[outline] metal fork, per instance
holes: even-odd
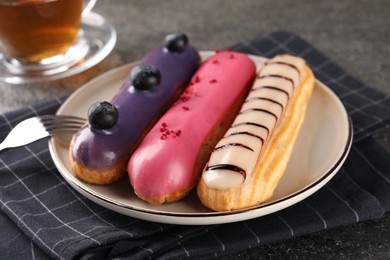
[[[3,141],[0,145],[0,151],[9,148],[17,147],[25,145],[46,137],[55,135],[66,134],[72,134],[76,132],[80,127],[86,123],[86,119],[74,116],[56,115],[45,115],[41,116],[38,116],[26,119],[15,126]]]

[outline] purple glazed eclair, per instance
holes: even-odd
[[[200,57],[198,51],[188,43],[188,39],[186,35],[179,33],[175,33],[167,36],[164,43],[157,46],[146,54],[139,65],[133,68],[128,79],[124,82],[119,90],[110,102],[98,102],[92,105],[88,112],[88,123],[79,130],[72,138],[69,155],[74,175],[89,183],[98,184],[109,184],[116,181],[126,175],[126,166],[131,155],[147,133],[184,90],[187,84],[200,64]]]

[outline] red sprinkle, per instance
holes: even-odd
[[[211,79],[213,80],[210,80],[211,85],[212,84],[217,83],[217,80],[215,79]]]
[[[230,58],[233,59],[235,58],[234,54],[230,54]]]
[[[219,64],[219,60],[215,59],[215,61],[214,59],[212,63],[215,64]]]
[[[200,81],[200,77],[198,76],[196,76],[194,80],[195,80],[195,83],[199,83]]]
[[[182,106],[182,108],[186,111],[190,110],[188,109],[190,108],[186,106]]]
[[[184,95],[183,94],[180,98],[181,101],[185,102],[189,100],[190,98],[190,96]]]
[[[161,140],[166,140],[170,137],[172,138],[176,138],[181,135],[181,130],[170,130],[166,128],[167,126],[167,124],[166,123],[162,123],[162,128],[161,126],[160,130],[162,133],[160,137]]]

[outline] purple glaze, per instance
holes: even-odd
[[[160,70],[161,76],[161,81],[159,85],[151,91],[144,91],[135,89],[131,84],[130,80],[125,81],[111,102],[118,109],[119,117],[117,124],[109,130],[99,130],[92,128],[89,124],[85,126],[77,132],[73,139],[73,145],[72,156],[74,161],[83,166],[96,170],[103,170],[111,167],[126,159],[125,164],[136,147],[134,144],[139,144],[146,130],[150,129],[175,100],[184,89],[185,84],[187,84],[198,67],[200,63],[200,58],[196,49],[188,44],[183,51],[174,53],[168,52],[164,45],[160,45],[148,52],[141,62],[154,65]]]

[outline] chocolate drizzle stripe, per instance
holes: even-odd
[[[281,103],[273,99],[262,97],[253,97],[249,98],[244,102],[247,103],[258,100],[263,100],[268,101],[272,103],[276,104],[280,106],[283,111],[284,109],[284,105]]]
[[[267,136],[269,135],[269,131],[268,127],[264,126],[264,125],[252,122],[240,122],[242,123],[238,123],[231,126],[231,128],[239,127],[240,126],[245,125],[249,125],[265,129],[267,132]]]
[[[266,74],[268,75],[263,75],[258,78],[261,79],[269,77],[272,77],[281,78],[286,80],[292,83],[293,88],[295,88],[295,84],[293,80],[291,78],[280,75],[274,74]]]
[[[236,166],[237,165],[225,164],[219,164],[212,166],[208,166],[206,169],[206,171],[221,170],[227,170],[236,172],[240,174],[244,177],[245,180],[246,176],[246,171],[240,167]]]
[[[234,146],[243,148],[251,151],[254,152],[254,150],[248,146],[245,145],[240,143],[229,143],[224,145],[223,145],[215,148],[214,151],[217,151],[222,150],[229,147]]]
[[[244,110],[239,113],[239,114],[243,114],[253,112],[263,112],[270,115],[274,117],[276,121],[278,120],[278,116],[274,114],[274,113],[270,111],[265,109],[254,108],[250,108],[245,110]]]
[[[294,65],[293,64],[281,61],[270,61],[265,63],[267,64],[265,65],[272,64],[276,64],[288,66],[296,70],[300,78],[301,74],[301,71]]]
[[[234,132],[230,134],[229,135],[224,137],[225,138],[227,138],[231,136],[242,135],[246,135],[259,139],[262,143],[263,146],[264,142],[264,138],[261,137],[261,136],[245,131],[241,131],[243,132]]]
[[[252,89],[251,91],[256,91],[264,88],[266,89],[270,89],[284,93],[287,97],[289,101],[290,97],[290,94],[286,91],[285,90],[278,87],[272,86],[259,86],[257,87]]]

